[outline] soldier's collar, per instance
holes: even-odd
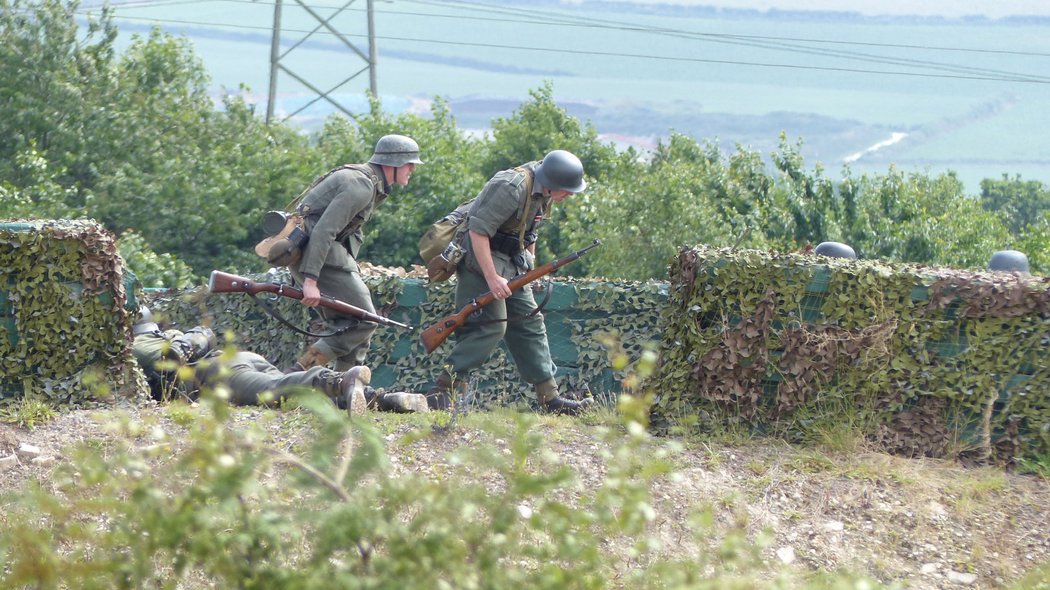
[[[391,186],[387,181],[383,169],[381,165],[369,162],[368,165],[371,166],[376,173],[382,184],[381,193],[387,196],[390,192]]]

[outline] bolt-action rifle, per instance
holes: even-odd
[[[492,292],[488,291],[474,299],[459,311],[440,320],[423,329],[421,333],[421,339],[427,353],[431,353],[455,331],[466,323],[470,316],[496,299]],[[508,281],[508,288],[512,292],[536,280],[554,272],[560,268],[578,259],[585,253],[601,244],[601,240],[595,239],[591,245],[564,257],[550,262],[515,277]]]
[[[245,293],[254,296],[260,293],[271,293],[299,300],[303,299],[303,294],[301,290],[291,286],[282,284],[262,282],[256,282],[244,277],[223,272],[214,269],[210,275],[208,290],[214,293]],[[333,298],[322,295],[319,305],[340,313],[353,316],[361,320],[408,330],[415,329],[411,326],[401,323]]]

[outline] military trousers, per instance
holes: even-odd
[[[544,320],[541,313],[532,314],[538,307],[530,287],[526,286],[513,292],[507,299],[494,301],[481,309],[480,314],[472,317],[464,326],[453,333],[454,347],[448,361],[457,378],[465,378],[469,371],[481,366],[493,353],[502,339],[505,343],[522,379],[532,385],[553,378],[556,368],[552,360]],[[484,276],[461,266],[457,271],[456,309],[462,309],[478,296],[490,291]],[[510,322],[493,320],[506,320],[509,316]]]
[[[284,395],[293,394],[297,388],[308,387],[324,392],[327,384],[337,382],[339,374],[324,367],[314,367],[305,371],[285,374],[259,354],[246,351],[237,351],[229,358],[212,358],[207,360],[221,363],[226,370],[221,372],[226,376],[222,379],[231,391],[230,403],[236,405],[255,405],[260,403],[260,395],[266,392],[272,392],[274,402]]]
[[[378,324],[360,321],[357,317],[342,314],[319,306],[315,308],[324,320],[329,331],[350,328],[341,334],[319,339],[315,346],[322,354],[335,361],[337,370],[344,371],[354,366],[365,364],[370,344],[370,339]],[[360,276],[359,272],[350,268],[325,264],[316,281],[321,293],[370,312],[375,313],[369,289]],[[295,270],[291,272],[300,287],[303,283],[304,277]]]

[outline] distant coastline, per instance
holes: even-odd
[[[983,14],[938,15],[926,14],[866,14],[854,10],[800,9],[733,7],[712,4],[701,0],[694,2],[680,2],[613,0],[477,0],[483,4],[527,6],[536,8],[549,7],[554,9],[587,6],[600,11],[675,17],[702,17],[743,19],[780,19],[801,22],[862,22],[866,23],[947,25],[946,24],[1050,26],[1050,8],[1044,10],[1048,14],[1015,14],[995,17]]]

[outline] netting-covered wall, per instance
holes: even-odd
[[[632,358],[637,358],[646,343],[655,343],[659,334],[660,311],[666,296],[666,282],[642,283],[556,279],[543,312],[559,381],[565,391],[587,388],[596,396],[619,392],[622,374],[610,368],[606,348],[595,336],[600,333],[616,333]],[[238,346],[261,354],[280,367],[290,366],[306,346],[306,338],[281,325],[244,294],[212,294],[203,287],[189,292],[149,294],[155,312],[162,312],[176,328],[205,323],[221,334],[231,330]],[[372,339],[368,365],[373,369],[373,386],[399,390],[424,391],[433,384],[450,350],[455,335],[430,354],[426,353],[416,331],[411,332],[380,326]],[[378,312],[394,320],[420,328],[454,312],[454,281],[431,286],[421,279],[392,276],[366,276]],[[493,403],[533,402],[534,392],[519,378],[512,360],[501,345],[487,363],[468,378],[474,404],[483,407]],[[283,297],[272,302],[278,312],[300,327],[308,327],[313,322],[312,313],[298,302]],[[251,276],[256,281],[289,282],[288,274]],[[543,300],[544,293],[536,293],[537,302]]]
[[[134,397],[141,393],[144,382],[130,356],[129,310],[137,309],[133,288],[135,277],[125,271],[122,260],[117,253],[115,237],[95,222],[84,220],[64,221],[0,220],[0,403],[8,403],[31,395],[56,404],[79,403],[111,392]]]
[[[681,250],[673,266],[661,351],[661,365],[653,385],[662,393],[653,409],[654,425],[663,430],[710,420],[737,422],[758,430],[775,431],[789,437],[806,437],[821,428],[850,421],[891,450],[905,454],[937,456],[971,454],[1008,460],[1020,455],[1036,456],[1050,452],[1050,297],[1047,280],[1008,273],[977,272],[809,256],[698,247]]]

